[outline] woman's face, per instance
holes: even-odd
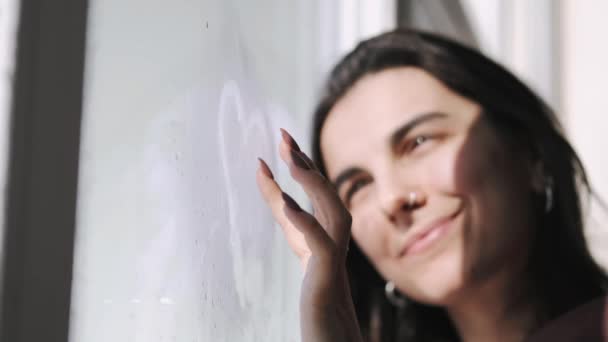
[[[514,277],[527,257],[532,205],[531,167],[524,155],[507,146],[485,117],[479,105],[453,92],[428,73],[418,68],[404,67],[386,70],[363,77],[337,102],[330,112],[321,132],[321,149],[328,174],[353,217],[352,237],[384,279],[393,281],[399,290],[419,301],[437,305],[448,305],[493,279],[507,279]],[[414,206],[407,205],[412,198]]]

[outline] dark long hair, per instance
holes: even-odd
[[[476,51],[437,35],[406,29],[398,29],[362,42],[336,65],[329,77],[314,116],[313,133],[313,158],[325,174],[325,169],[320,148],[320,133],[327,115],[339,99],[363,76],[392,68],[410,66],[425,70],[453,91],[481,105],[485,116],[506,137],[515,137],[526,145],[528,151],[542,162],[545,172],[554,180],[554,207],[548,214],[544,215],[535,232],[528,262],[532,284],[539,295],[546,319],[551,319],[606,292],[607,279],[605,273],[590,255],[583,233],[583,206],[592,194],[582,163],[566,139],[554,112],[531,90],[507,70]],[[355,242],[351,241],[350,251],[346,261],[357,315],[366,341],[458,341],[459,337],[445,310],[409,300],[406,307],[398,309],[388,302],[384,294],[385,282],[362,253]]]

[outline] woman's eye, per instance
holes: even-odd
[[[357,192],[366,185],[368,184],[368,181],[364,179],[360,179],[355,181],[354,181],[350,187],[349,187],[347,192],[345,196],[345,201],[348,205],[355,194]]]
[[[417,136],[407,144],[406,145],[405,152],[409,152],[412,151],[429,140],[429,137],[425,135],[421,135]]]
[[[414,145],[413,148],[415,148],[420,145],[424,143],[428,138],[425,136],[417,136],[414,141]]]

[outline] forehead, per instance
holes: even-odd
[[[412,67],[402,67],[385,70],[365,76],[358,81],[354,85],[332,108],[323,126],[320,137],[324,161],[331,178],[335,175],[336,168],[352,164],[378,154],[388,148],[387,141],[389,137],[397,127],[420,114],[435,112],[453,113],[459,111],[472,112],[476,104],[456,94],[427,72],[421,69]]]

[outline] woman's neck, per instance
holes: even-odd
[[[523,282],[508,281],[511,279],[527,279],[527,277],[512,277],[505,273],[499,274],[460,295],[458,299],[449,305],[446,309],[462,340],[466,342],[487,341],[503,341],[507,342],[514,341],[521,342],[542,323],[543,317],[540,303],[531,286]]]

